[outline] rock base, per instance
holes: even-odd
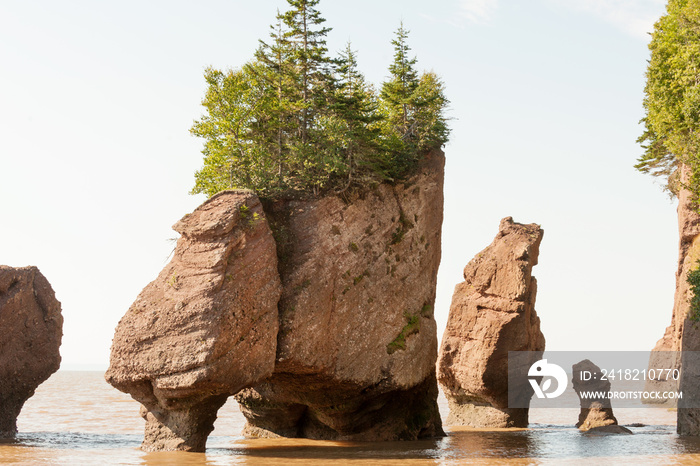
[[[587,431],[591,429],[614,425],[618,424],[617,420],[613,414],[613,411],[611,407],[604,407],[603,404],[596,402],[592,402],[589,408],[582,408],[579,415],[579,419],[576,425],[576,427],[583,431]]]
[[[394,391],[378,394],[353,395],[327,392],[326,403],[310,403],[306,405],[299,403],[288,403],[271,401],[275,396],[263,386],[259,387],[264,396],[252,389],[246,390],[236,396],[247,419],[244,435],[270,438],[285,437],[343,441],[387,441],[442,437],[444,433],[437,404],[437,385],[433,374],[419,385],[404,391]]]
[[[478,428],[503,428],[528,427],[528,409],[523,408],[517,409],[501,409],[494,407],[487,403],[480,403],[458,402],[448,398],[449,411],[449,415],[447,419],[447,425],[453,425],[466,426]]]
[[[158,409],[150,410],[142,406],[141,415],[146,421],[144,439],[141,448],[145,451],[184,451],[201,452],[205,450],[207,437],[214,429],[214,423],[217,418],[217,412],[226,401],[227,395],[213,397],[188,408],[173,410]]]

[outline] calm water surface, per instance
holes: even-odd
[[[618,464],[625,465],[654,464],[673,465],[700,464],[700,439],[678,437],[675,433],[675,413],[664,409],[618,409],[615,414],[621,424],[644,423],[645,427],[632,428],[635,436],[597,436],[580,434],[573,426],[579,412],[574,409],[540,409],[531,411],[531,428],[526,430],[482,431],[447,427],[448,437],[432,441],[374,443],[350,443],[288,439],[245,439],[239,435],[245,422],[233,399],[221,409],[206,454],[174,452],[170,453],[144,453],[138,448],[142,439],[144,422],[139,416],[139,405],[128,396],[117,391],[104,382],[101,372],[75,372],[59,371],[41,386],[26,404],[18,421],[19,435],[15,441],[0,443],[0,464],[88,465],[99,464],[164,465],[168,464],[199,465],[260,464],[268,465],[311,464],[451,465],[456,464],[510,465],[569,464]],[[444,419],[447,413],[446,403],[442,398],[440,406]]]

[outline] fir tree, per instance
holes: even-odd
[[[417,59],[409,57],[410,48],[407,43],[407,39],[409,31],[405,29],[402,22],[396,32],[396,36],[392,43],[394,47],[394,60],[389,67],[390,80],[382,84],[381,97],[385,104],[385,110],[388,121],[399,134],[402,140],[406,140],[411,137],[413,129],[413,118],[414,108],[413,95],[419,84],[418,74],[415,69]]]
[[[380,122],[382,118],[378,111],[378,105],[374,91],[366,82],[364,77],[357,68],[356,55],[349,42],[340,57],[338,86],[333,107],[338,120],[336,142],[340,150],[340,159],[344,169],[338,174],[347,181],[342,191],[354,184],[364,184],[388,178],[388,169],[389,161],[386,156],[386,152],[380,142]]]
[[[334,61],[328,55],[325,36],[332,30],[322,26],[325,21],[316,7],[320,0],[286,0],[291,8],[279,17],[287,27],[285,39],[290,45],[290,58],[295,67],[294,90],[292,100],[296,115],[297,134],[291,147],[294,172],[294,177],[306,186],[311,185],[315,193],[324,187],[332,161],[329,157],[329,146],[326,134],[322,131],[318,131],[319,119],[327,115],[328,104],[327,96],[333,93],[334,85]]]

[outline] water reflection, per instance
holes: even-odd
[[[476,464],[486,465],[575,464],[700,464],[700,439],[675,435],[675,412],[652,408],[614,410],[620,424],[643,423],[648,426],[631,428],[635,435],[584,435],[573,427],[579,409],[537,409],[531,411],[532,429],[491,431],[451,428],[444,439],[411,442],[351,443],[289,439],[245,439],[239,436],[245,421],[233,401],[220,410],[214,433],[209,439],[206,454],[175,452],[145,453],[138,448],[143,436],[143,421],[138,415],[138,403],[105,384],[100,373],[58,373],[38,389],[37,394],[27,402],[19,420],[20,433],[16,440],[0,442],[0,463],[18,465],[47,464],[52,465],[102,464],[147,465],[244,465],[331,464],[431,465]],[[440,405],[445,415],[446,404],[442,398]]]
[[[524,458],[536,456],[537,445],[529,431],[522,430],[512,431],[486,431],[458,430],[454,429],[441,443],[441,456],[446,459],[469,458]]]
[[[426,440],[406,442],[345,442],[313,441],[301,439],[253,439],[237,441],[234,447],[229,450],[230,454],[243,456],[253,462],[262,459],[290,460],[304,458],[308,460],[317,460],[325,463],[331,460],[360,462],[367,461],[379,461],[384,462],[394,460],[404,462],[409,459],[423,460],[420,464],[436,464],[433,459],[441,457],[442,439]]]

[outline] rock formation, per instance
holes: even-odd
[[[598,427],[594,427],[584,431],[581,431],[585,434],[590,435],[615,435],[620,434],[627,435],[631,435],[634,433],[626,427],[615,424],[616,425],[606,425]]]
[[[412,439],[443,434],[436,399],[435,363],[437,355],[436,325],[433,315],[437,272],[440,261],[444,154],[436,150],[425,159],[418,174],[405,183],[380,185],[347,202],[334,194],[316,200],[276,202],[265,209],[274,226],[278,243],[283,292],[280,304],[280,325],[275,372],[269,380],[236,396],[248,421],[246,433],[250,435],[302,437],[321,439],[383,440]]]
[[[522,396],[518,406],[528,406],[533,392],[527,380],[527,372],[531,364],[540,359],[545,347],[545,341],[535,309],[536,279],[531,275],[533,267],[537,262],[543,231],[537,224],[526,225],[515,223],[509,216],[501,221],[498,234],[492,243],[467,264],[464,270],[464,281],[456,286],[440,351],[438,365],[438,379],[447,397],[450,409],[448,424],[478,427],[525,427],[528,423],[528,408],[508,408],[508,351],[527,351],[534,352],[516,371],[522,384],[511,389]]]
[[[217,412],[229,396],[268,377],[274,368],[278,322],[277,305],[281,291],[278,273],[275,243],[257,195],[246,191],[226,191],[213,197],[172,227],[181,234],[172,259],[155,280],[144,289],[118,325],[113,342],[107,381],[118,389],[128,393],[143,405],[142,415],[147,420],[143,450],[181,450],[204,451],[207,435],[212,431]]]
[[[654,391],[672,391],[679,390],[683,392],[683,398],[678,401],[677,422],[677,432],[682,435],[700,435],[700,407],[697,400],[700,400],[700,361],[697,353],[700,349],[700,324],[689,318],[690,308],[689,302],[692,294],[687,281],[688,272],[698,267],[700,256],[700,215],[694,203],[692,193],[682,186],[689,180],[690,170],[683,164],[680,168],[680,189],[678,195],[678,214],[679,244],[678,267],[676,271],[676,286],[671,323],[652,351],[649,364],[649,369],[680,369],[680,383],[672,378],[648,381],[644,389]],[[683,353],[679,359],[679,351]]]
[[[437,404],[437,385],[434,371],[437,354],[436,326],[433,311],[441,238],[444,154],[435,150],[424,159],[418,173],[405,183],[381,184],[343,197],[331,194],[316,199],[276,201],[262,208],[256,196],[247,192],[224,192],[209,200],[173,227],[182,235],[170,264],[143,291],[116,328],[107,380],[142,403],[147,426],[143,449],[202,451],[219,407],[235,392],[248,422],[245,432],[251,435],[366,440],[396,440],[443,435]]]
[[[26,400],[34,394],[36,388],[52,374],[58,370],[61,359],[59,352],[62,336],[62,327],[63,321],[60,304],[57,300],[50,284],[36,267],[15,268],[6,266],[0,266],[0,337],[0,438],[14,436],[16,432],[16,420]]]
[[[603,396],[595,398],[582,397],[580,392],[588,392],[609,393],[611,388],[610,381],[602,378],[603,374],[600,368],[588,359],[576,363],[572,367],[572,379],[573,387],[579,398],[581,409],[576,427],[583,431],[587,431],[594,428],[619,424],[614,416],[610,400],[607,396]]]
[[[682,341],[685,323],[689,312],[689,288],[686,278],[689,271],[697,266],[697,262],[700,257],[700,240],[696,240],[700,232],[700,215],[693,203],[691,194],[686,188],[681,188],[678,194],[679,203],[677,209],[678,216],[679,244],[678,266],[676,272],[676,286],[671,324],[667,328],[662,338],[658,341],[651,354],[649,364],[650,369],[666,368],[680,369],[680,362],[679,353],[682,349]],[[678,380],[663,378],[659,380],[648,380],[645,389],[649,391],[674,391],[678,389]],[[681,183],[687,183],[690,173],[684,165],[681,169]],[[660,403],[664,400],[646,400],[645,403]]]

